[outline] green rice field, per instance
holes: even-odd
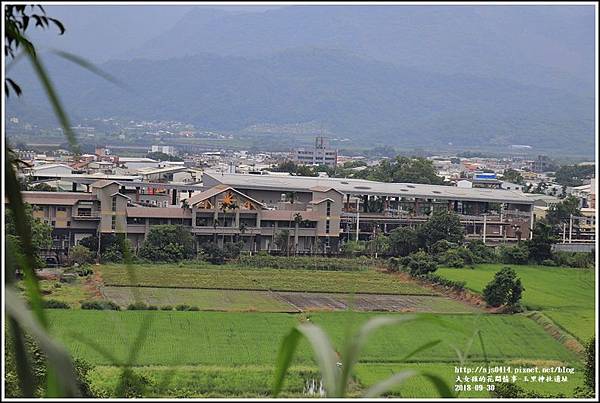
[[[466,281],[466,287],[475,292],[480,293],[498,270],[505,266],[513,267],[518,274],[525,289],[523,293],[522,302],[525,307],[531,310],[541,310],[563,328],[571,333],[582,341],[585,341],[594,335],[595,299],[595,273],[593,269],[584,269],[538,266],[528,266],[493,264],[478,265],[473,269],[440,268],[436,273],[451,280]]]
[[[164,265],[147,266],[139,265],[132,266],[131,274],[123,265],[106,265],[99,268],[106,286],[138,286],[180,288],[189,288],[290,291],[321,292],[367,293],[411,294],[416,295],[429,295],[433,293],[413,283],[405,282],[381,272],[370,270],[356,272],[303,270],[215,268],[208,268],[201,266],[199,268],[179,267]]]

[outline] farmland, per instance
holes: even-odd
[[[101,367],[94,371],[103,388],[110,388],[98,373],[116,371],[111,360],[96,351],[92,345],[111,346],[110,351],[119,363],[125,360],[138,330],[146,317],[150,321],[145,340],[132,364],[140,371],[146,371],[156,381],[171,369],[174,375],[171,380],[178,389],[189,389],[192,382],[198,382],[194,394],[199,395],[222,390],[230,395],[243,395],[239,385],[247,384],[246,392],[261,396],[267,389],[265,383],[269,378],[280,341],[291,327],[305,319],[322,326],[331,337],[336,349],[340,349],[346,331],[375,314],[369,313],[337,312],[304,314],[195,312],[129,311],[124,312],[92,311],[50,311],[51,331],[63,342],[73,354]],[[488,359],[499,362],[553,360],[565,364],[578,363],[578,357],[553,339],[532,321],[521,315],[434,315],[422,314],[424,321],[408,322],[379,330],[373,335],[360,358],[365,369],[357,369],[357,380],[364,386],[375,380],[374,376],[380,374],[379,380],[383,379],[390,366],[432,365],[440,372],[447,373],[458,361],[454,347],[463,351],[477,328],[483,335]],[[301,375],[313,374],[315,366],[307,344],[302,341],[294,361],[295,368],[309,368]],[[408,363],[401,360],[406,354],[422,344],[441,338],[443,343],[414,355]],[[292,396],[303,383],[300,373],[292,373],[289,392]],[[471,359],[480,361],[484,357],[478,344],[473,344]],[[213,390],[206,371],[216,373]],[[228,378],[232,378],[232,390],[225,390]],[[258,378],[252,368],[257,368],[264,376]],[[431,390],[426,388],[418,392],[426,395]],[[234,372],[230,368],[241,368],[240,372]],[[167,392],[154,390],[157,395]]]
[[[189,267],[176,267],[163,265],[147,266],[134,266],[130,273],[123,265],[107,265],[101,267],[100,271],[105,284],[109,286],[140,286],[178,288],[190,288],[291,291],[361,293],[419,295],[431,295],[432,292],[412,283],[405,282],[392,278],[384,273],[373,270],[368,270],[356,272],[303,270],[299,269],[290,270],[274,269],[243,269],[227,267],[223,268]]]
[[[123,308],[138,300],[156,306],[186,304],[198,307],[200,311],[132,311],[48,310],[51,331],[75,357],[83,358],[93,366],[90,377],[94,389],[104,396],[112,396],[121,370],[118,366],[126,361],[139,329],[143,328],[145,337],[132,363],[134,373],[146,378],[145,397],[269,397],[276,355],[282,338],[294,326],[305,321],[319,325],[329,335],[336,350],[341,351],[348,334],[371,317],[385,315],[405,318],[412,311],[416,319],[380,329],[372,334],[359,358],[350,390],[351,396],[359,396],[367,388],[403,369],[424,370],[439,376],[452,386],[455,382],[454,367],[462,362],[466,365],[480,365],[486,360],[499,365],[564,365],[576,368],[566,384],[519,384],[526,389],[546,393],[565,393],[568,397],[581,382],[581,357],[551,336],[542,325],[527,314],[493,314],[419,285],[412,281],[371,268],[350,270],[252,268],[232,265],[182,264],[178,265],[133,265],[129,271],[124,265],[95,266],[98,293],[91,297],[113,300]],[[593,315],[593,272],[554,268],[516,266],[525,286],[524,306],[537,310],[575,335],[589,333]],[[307,384],[320,378],[309,344],[302,339],[283,391],[284,396],[306,397]],[[472,291],[480,292],[501,265],[479,265],[474,269],[439,269],[438,273],[453,280],[465,280]],[[90,288],[82,278],[75,283],[56,287],[50,282],[44,285],[49,298],[66,300],[74,309],[80,299],[91,298]],[[391,392],[393,396],[416,397],[435,397],[436,391],[424,377],[416,376]],[[489,397],[488,391],[461,392],[461,397]],[[405,359],[408,354],[424,344],[440,340],[437,344]],[[108,348],[109,355],[98,351],[98,347]],[[475,335],[481,333],[483,346]]]
[[[525,289],[522,302],[525,307],[531,310],[541,310],[559,325],[584,342],[594,335],[594,292],[595,288],[594,277],[594,270],[556,267],[534,266],[520,266],[512,265],[521,279]],[[466,287],[479,294],[499,269],[506,265],[489,264],[485,265],[478,265],[473,269],[440,268],[436,273],[451,280],[466,281]]]

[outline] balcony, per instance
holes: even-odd
[[[95,220],[100,219],[100,214],[97,212],[87,213],[77,212],[76,214],[72,216],[72,219],[81,220]]]

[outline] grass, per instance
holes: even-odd
[[[455,366],[451,364],[429,363],[393,364],[361,364],[356,365],[355,375],[362,388],[367,388],[388,377],[403,370],[411,369],[424,371],[438,375],[450,385],[455,386],[456,382]],[[567,375],[567,382],[562,383],[548,382],[524,382],[520,374],[516,384],[528,391],[533,391],[546,394],[563,394],[567,397],[572,396],[574,388],[581,385],[583,381],[582,373],[576,368],[574,374]],[[412,398],[437,397],[431,384],[427,379],[421,376],[416,376],[393,389],[389,396]],[[469,397],[490,398],[488,390],[474,391],[474,384],[483,384],[487,390],[487,383],[472,383],[472,390],[460,392],[458,397],[462,398]],[[498,365],[515,367],[520,366],[526,366],[527,363],[513,362],[490,362],[490,366]],[[531,364],[540,367],[553,367],[556,363],[531,362]],[[485,363],[478,363],[472,362],[464,366],[472,367],[480,365],[485,365]]]
[[[78,278],[72,283],[64,283],[54,280],[41,280],[39,281],[42,292],[46,300],[52,299],[67,303],[72,308],[79,308],[81,301],[85,301],[93,298],[93,295],[83,287],[83,283],[84,279]]]
[[[170,287],[218,289],[263,290],[321,292],[368,293],[412,294],[419,295],[429,295],[433,293],[413,283],[405,282],[374,270],[355,272],[301,270],[259,269],[241,269],[228,266],[217,268],[201,265],[196,268],[188,267],[173,267],[173,265],[156,265],[152,266],[138,265],[134,266],[136,282],[132,283],[124,266],[120,265],[105,265],[100,268],[101,274],[105,284],[111,286],[127,286]]]
[[[477,265],[475,269],[440,268],[436,273],[451,280],[466,281],[466,287],[475,292],[480,293],[498,270],[505,266],[509,266],[515,269],[521,279],[525,289],[522,300],[523,305],[529,309],[542,311],[559,325],[582,341],[586,340],[594,335],[595,299],[595,271],[591,269],[584,269],[540,266],[528,266],[493,264]]]
[[[106,348],[119,360],[125,360],[134,342],[135,337],[145,314],[151,315],[152,321],[147,333],[147,337],[134,364],[139,365],[227,365],[234,366],[241,365],[274,363],[280,342],[284,334],[298,323],[298,316],[289,314],[261,313],[186,312],[150,311],[94,311],[78,310],[64,311],[54,310],[48,312],[51,333],[64,343],[74,356],[80,357],[95,365],[109,365],[114,364],[80,339],[80,333],[86,338]],[[308,351],[304,350],[298,358],[298,363],[311,362]]]
[[[233,367],[221,366],[156,366],[134,367],[133,372],[148,379],[150,383],[144,393],[144,397],[195,398],[226,397],[269,397],[274,366],[254,365]],[[285,383],[282,396],[287,397],[302,397],[307,381],[320,378],[317,368],[310,366],[300,367],[296,366],[291,368]],[[94,389],[104,396],[111,396],[115,389],[121,369],[113,366],[97,366],[90,374],[90,381]]]
[[[457,361],[457,355],[453,347],[463,350],[477,328],[481,331],[488,359],[493,360],[520,359],[549,359],[567,362],[577,361],[578,357],[555,340],[533,321],[522,315],[483,315],[461,314],[419,314],[427,321],[408,322],[378,330],[370,339],[361,356],[361,361],[382,362],[397,362],[407,354],[423,344],[440,339],[441,343],[412,357],[412,361]],[[310,320],[323,327],[332,338],[338,348],[342,345],[346,332],[374,315],[370,313],[344,312],[331,313],[310,313]],[[479,343],[475,341],[471,349],[472,359],[483,360],[484,356]]]
[[[136,287],[137,298],[147,304],[160,307],[166,305],[174,306],[181,304],[196,306],[201,310],[277,312],[298,312],[294,307],[266,291],[248,291],[205,289],[180,289]],[[102,287],[102,292],[106,298],[124,307],[134,302],[134,295],[132,287],[112,287]]]
[[[171,312],[154,311],[147,338],[134,365],[242,365],[273,364],[282,338],[304,315],[275,313]],[[457,361],[457,356],[452,346],[463,349],[476,326],[482,331],[489,359],[551,359],[566,362],[576,361],[577,357],[547,334],[531,320],[519,315],[421,314],[427,317],[439,319],[440,324],[432,322],[407,323],[381,329],[372,336],[361,357],[362,361],[381,362],[397,362],[406,354],[422,344],[440,338],[445,342],[412,357],[416,361]],[[124,359],[128,353],[145,312],[135,311],[56,311],[49,312],[52,333],[62,340],[74,355],[81,357],[96,365],[108,365],[113,364],[85,343],[74,332],[80,332],[87,338],[110,349],[119,359]],[[347,328],[363,322],[373,315],[369,313],[332,312],[309,314],[310,320],[322,326],[339,349]],[[306,364],[312,362],[307,348],[301,348],[295,364]],[[480,346],[473,345],[473,359],[483,359]]]

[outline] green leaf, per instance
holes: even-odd
[[[451,390],[451,389],[443,379],[436,375],[424,372],[419,375],[421,375],[427,378],[431,381],[441,397],[451,398],[455,396]]]
[[[433,347],[441,342],[441,340],[437,340],[430,342],[422,345],[411,352],[402,358],[400,361],[405,361],[409,359],[411,357],[419,353],[420,352]]]
[[[281,390],[285,373],[289,367],[301,336],[303,336],[309,341],[321,373],[325,390],[328,397],[334,397],[336,393],[337,363],[336,355],[329,339],[322,329],[317,326],[307,323],[303,323],[294,328],[284,339],[281,345],[277,358],[274,382],[272,391],[274,396],[277,396]]]
[[[122,88],[126,88],[126,84],[120,81],[108,73],[104,71],[95,65],[91,62],[77,55],[67,52],[59,50],[50,50],[50,52],[75,64],[108,81]]]
[[[368,338],[374,331],[384,326],[385,326],[416,319],[413,315],[400,316],[402,317],[382,316],[376,317],[369,320],[357,331],[351,340],[347,345],[344,351],[342,365],[342,374],[339,380],[338,387],[339,397],[342,397],[345,393],[352,368],[358,360],[358,357]]]
[[[33,383],[33,376],[31,372],[29,361],[27,357],[24,336],[21,328],[18,322],[13,318],[9,316],[9,326],[13,336],[13,341],[15,352],[15,359],[17,375],[19,380],[19,386],[24,397],[33,397],[35,387]]]

